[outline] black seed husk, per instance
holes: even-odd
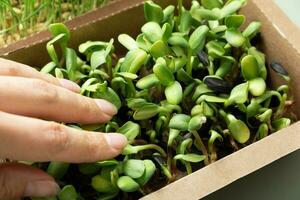
[[[208,66],[209,65],[209,61],[208,56],[204,51],[200,51],[197,53],[197,57],[200,63],[201,62],[204,66]]]
[[[204,80],[204,82],[208,87],[216,92],[225,93],[229,93],[231,90],[231,85],[227,82],[219,78],[213,77],[206,77]]]
[[[271,64],[271,68],[276,72],[284,76],[288,76],[288,72],[286,70],[280,63],[273,61]]]
[[[153,158],[160,166],[165,165],[166,165],[166,161],[159,155],[153,155]]]

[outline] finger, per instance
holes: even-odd
[[[39,79],[55,85],[63,87],[77,93],[81,92],[80,91],[80,87],[75,83],[71,81],[64,79],[58,79],[49,74],[47,74],[39,72],[35,69],[26,65],[12,61],[1,58],[0,59],[0,76],[17,76],[22,77]]]
[[[117,114],[117,109],[110,103],[104,100],[97,100],[82,96],[60,87],[53,85],[41,80],[18,77],[0,76],[0,110],[11,113],[33,117],[37,117],[49,120],[60,121],[71,123],[96,123],[109,121],[113,115]]]
[[[17,163],[6,163],[0,165],[0,200],[5,200],[18,198],[27,196],[28,197],[40,197],[55,196],[59,190],[59,186],[55,182],[53,178],[43,171],[33,167]]]
[[[49,122],[37,119],[19,116],[6,113],[0,111],[0,157],[9,158],[15,160],[46,161],[60,161],[76,163],[81,162],[91,162],[113,158],[122,152],[122,150],[127,143],[127,138],[123,135],[115,133],[103,133],[83,131],[72,128],[53,122]]]

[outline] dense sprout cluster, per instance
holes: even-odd
[[[246,0],[210,0],[192,1],[190,9],[185,9],[180,0],[177,9],[172,4],[164,9],[150,1],[145,2],[144,7],[146,22],[141,28],[141,32],[135,39],[125,34],[119,35],[118,40],[128,51],[124,57],[118,57],[114,48],[114,39],[108,42],[96,41],[87,41],[78,47],[79,54],[68,46],[70,34],[63,24],[53,24],[49,28],[54,37],[46,46],[52,61],[43,68],[42,72],[54,74],[58,78],[67,78],[81,85],[81,94],[93,98],[103,98],[113,103],[119,110],[119,114],[106,124],[80,125],[69,125],[86,130],[106,132],[118,132],[124,134],[129,142],[122,154],[116,159],[76,165],[51,162],[46,170],[57,179],[63,188],[58,197],[59,200],[72,199],[90,199],[137,198],[127,193],[144,195],[202,167],[247,145],[289,125],[291,121],[288,110],[293,101],[288,100],[289,80],[288,74],[279,63],[272,63],[272,68],[288,82],[273,91],[266,83],[267,73],[265,55],[257,49],[256,42],[261,26],[261,22],[251,22],[242,32],[241,27],[245,21],[245,16],[237,14],[238,10],[246,4]],[[54,47],[58,43],[63,51],[60,59]]]
[[[32,34],[38,32],[42,31],[46,29],[50,23],[66,21],[74,18],[75,17],[92,10],[98,7],[102,7],[108,3],[108,0],[0,0],[0,47],[8,45]]]

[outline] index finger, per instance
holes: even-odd
[[[0,76],[15,76],[29,78],[37,79],[45,81],[54,85],[66,88],[74,92],[79,93],[80,91],[80,87],[75,83],[66,79],[60,79],[56,78],[49,74],[42,73],[31,67],[24,64],[0,58]]]

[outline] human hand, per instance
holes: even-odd
[[[69,123],[96,123],[109,121],[117,112],[117,109],[110,103],[104,100],[98,99],[92,99],[79,95],[80,88],[76,83],[63,79],[58,79],[50,75],[41,73],[28,66],[4,59],[0,59],[0,158],[6,158],[14,160],[26,160],[39,162],[50,161],[59,161],[76,163],[97,161],[112,158],[120,154],[122,150],[127,143],[126,137],[120,134],[114,133],[105,133],[83,131],[68,127],[58,123],[44,120],[51,120]],[[30,196],[34,197],[55,195],[58,192],[59,188],[54,179],[44,172],[40,170],[27,165],[16,163],[5,163],[0,165],[0,199],[11,199],[26,196]]]

